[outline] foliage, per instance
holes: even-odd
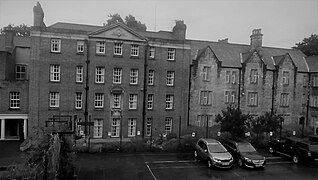
[[[248,113],[247,115],[242,113],[241,110],[229,106],[226,110],[222,110],[222,115],[220,114],[219,113],[216,117],[216,122],[221,124],[221,132],[228,132],[231,134],[232,138],[244,138],[245,134],[245,132],[247,132],[252,116],[251,117]]]
[[[31,27],[26,25],[26,24],[19,25],[15,26],[14,24],[9,24],[9,25],[5,27],[0,29],[0,34],[4,34],[5,32],[5,30],[12,30],[16,36],[30,36],[30,33]]]
[[[276,132],[278,131],[280,127],[280,123],[284,120],[282,116],[275,113],[266,112],[266,113],[258,117],[257,118],[257,119],[252,121],[251,123],[252,127],[252,130],[258,135],[265,132],[267,133],[272,132]]]
[[[145,24],[143,24],[139,21],[137,21],[135,17],[129,14],[129,15],[125,17],[125,22],[117,12],[116,14],[112,14],[108,15],[108,19],[106,24],[105,22],[104,25],[105,26],[113,24],[120,22],[125,24],[126,25],[130,28],[134,29],[138,31],[146,31],[147,28]]]
[[[296,46],[292,48],[297,49],[298,49],[302,51],[305,55],[309,56],[318,55],[318,35],[314,34],[311,34],[311,36],[307,38],[304,38],[302,42],[296,43]]]

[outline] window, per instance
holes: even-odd
[[[114,46],[114,55],[122,55],[122,43],[115,43]]]
[[[154,70],[149,70],[148,77],[148,85],[154,85]]]
[[[149,50],[149,58],[154,59],[155,57],[155,47],[150,47]]]
[[[82,92],[76,92],[75,101],[75,108],[78,109],[82,109]]]
[[[168,51],[167,60],[175,60],[175,49],[171,48],[168,48]]]
[[[231,71],[226,71],[225,74],[225,81],[226,83],[230,83],[230,77]]]
[[[151,136],[152,132],[151,133],[152,127],[151,128],[152,125],[152,118],[147,118],[146,125],[146,136]]]
[[[83,66],[76,66],[76,82],[80,82],[79,83],[83,82]]]
[[[213,115],[197,115],[196,125],[200,127],[201,126],[206,127],[208,124],[208,127],[212,127],[213,123],[213,118],[212,120]]]
[[[79,53],[83,53],[84,51],[84,41],[77,41],[77,52]]]
[[[174,84],[174,71],[167,71],[167,73],[166,82],[167,86],[173,86]]]
[[[172,117],[166,117],[165,120],[165,133],[167,134],[171,133],[172,129]]]
[[[113,71],[113,83],[116,84],[121,84],[122,69],[120,68],[114,68]]]
[[[230,101],[230,91],[225,91],[225,100],[224,98],[225,103],[229,103]]]
[[[96,67],[95,78],[95,83],[104,83],[105,69],[104,67]]]
[[[250,83],[253,84],[257,84],[258,80],[258,73],[257,69],[251,69],[250,72]]]
[[[166,95],[166,109],[173,109],[173,95]]]
[[[94,106],[96,108],[103,108],[104,96],[104,94],[102,93],[95,93],[95,97]]]
[[[256,92],[248,92],[248,106],[258,106],[258,93]]]
[[[49,104],[50,108],[58,108],[59,106],[59,101],[60,95],[59,97],[59,92],[50,92]]]
[[[290,114],[281,114],[281,116],[282,116],[284,120],[283,119],[283,124],[286,124],[287,125],[291,123],[291,118]]]
[[[202,115],[197,115],[196,126],[201,127],[201,119],[203,118]]]
[[[236,82],[236,76],[237,72],[236,71],[232,71],[232,76],[231,80],[232,84],[235,84]]]
[[[50,81],[57,82],[61,81],[60,80],[60,65],[50,65]]]
[[[289,71],[283,71],[282,83],[285,85],[288,85],[289,83]]]
[[[202,76],[204,77],[202,77],[204,81],[209,81],[210,79],[210,75],[211,67],[208,67],[207,66],[203,67],[203,69]]]
[[[121,95],[119,94],[113,94],[112,108],[120,108],[121,106]]]
[[[289,105],[289,94],[287,93],[281,93],[280,104],[280,106],[284,107],[288,107]]]
[[[134,137],[136,134],[136,119],[134,118],[130,118],[128,121],[128,137]]]
[[[131,56],[136,56],[134,57],[139,56],[139,45],[132,44],[131,47]]]
[[[310,106],[313,107],[318,107],[318,96],[316,95],[311,95],[310,98]]]
[[[147,109],[153,109],[154,95],[155,94],[148,94],[147,101]]]
[[[19,80],[25,80],[27,77],[27,66],[25,65],[16,65],[16,79]]]
[[[138,69],[131,69],[130,72],[130,84],[138,84]]]
[[[130,94],[129,97],[129,109],[137,109],[137,94]]]
[[[313,76],[312,79],[312,86],[314,87],[318,87],[318,76]]]
[[[10,92],[10,109],[19,109],[20,107],[20,93],[18,92]]]
[[[99,54],[105,54],[105,42],[96,42],[96,53]]]
[[[207,106],[212,105],[212,91],[201,91],[200,94],[200,105]]]
[[[208,127],[212,127],[213,125],[213,115],[207,115],[208,125]]]
[[[101,119],[95,119],[94,122],[94,128],[93,137],[96,138],[102,138],[103,126],[103,120]]]
[[[120,118],[114,118],[112,119],[111,132],[111,137],[119,137],[120,125]]]
[[[230,102],[233,103],[235,103],[235,93],[236,95],[235,91],[232,91],[231,94],[231,98]]]
[[[51,52],[61,52],[61,40],[59,39],[51,39]]]

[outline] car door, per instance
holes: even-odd
[[[284,142],[284,147],[283,152],[284,154],[289,155],[291,156],[293,153],[293,151],[294,141],[293,141],[290,139],[286,139],[285,144]]]
[[[203,145],[203,149],[202,147],[203,151],[202,153],[202,157],[205,161],[208,157],[208,149],[206,144],[204,142]]]
[[[284,139],[280,139],[276,140],[275,146],[275,150],[278,152],[284,153],[285,152],[284,147],[285,147],[285,143],[286,139],[282,138]]]
[[[205,151],[204,153],[205,145],[205,144],[201,139],[198,143],[198,152],[197,152],[199,156],[203,159],[205,159],[206,155]]]

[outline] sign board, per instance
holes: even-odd
[[[78,122],[77,125],[83,125],[90,126],[94,126],[94,122]]]

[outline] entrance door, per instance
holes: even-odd
[[[23,119],[6,119],[5,122],[5,139],[18,140],[22,140],[24,139],[23,126]]]

